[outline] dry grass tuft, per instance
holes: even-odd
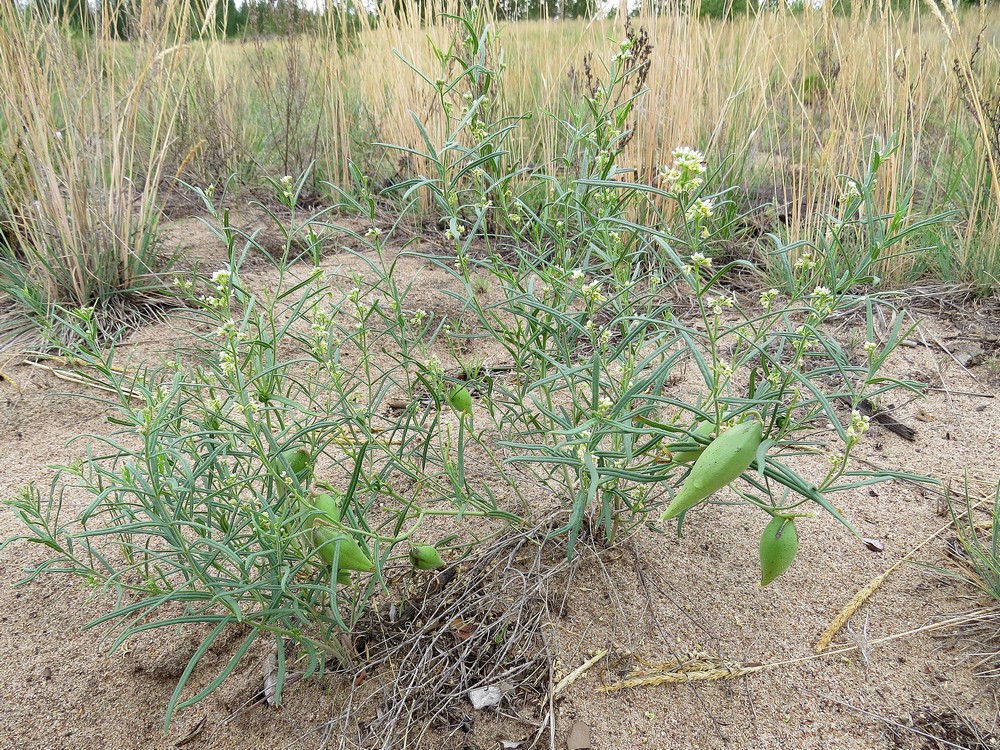
[[[357,665],[352,676],[355,686],[341,715],[331,719],[331,728],[367,748],[399,748],[404,737],[413,746],[471,731],[476,715],[470,702],[470,690],[495,686],[501,691],[503,712],[531,725],[540,737],[548,728],[549,658],[543,633],[549,607],[550,586],[566,572],[565,554],[544,541],[548,527],[506,536],[476,551],[473,558],[428,578],[417,577],[404,583],[410,588],[410,597],[369,611],[356,628]]]

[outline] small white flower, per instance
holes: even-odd
[[[797,258],[793,266],[794,270],[811,270],[816,268],[816,262],[813,258],[811,251],[806,251]]]
[[[723,379],[731,377],[733,374],[733,369],[730,363],[726,362],[719,362],[713,369],[718,378]]]
[[[846,431],[848,439],[848,443],[852,445],[861,439],[861,437],[869,431],[870,427],[870,417],[866,415],[862,415],[858,410],[853,410],[851,416],[851,421]]]
[[[601,291],[600,283],[596,281],[582,285],[581,290],[587,302],[600,304],[606,301],[607,299]]]
[[[846,186],[844,193],[843,192],[838,200],[842,203],[847,203],[862,196],[855,182],[849,181]]]
[[[714,214],[712,201],[708,199],[703,199],[699,198],[689,207],[685,213],[685,217],[687,221],[701,222],[711,218]]]
[[[836,298],[830,289],[824,286],[816,286],[811,296],[811,303],[813,308],[821,315],[826,315],[833,311],[836,303]]]
[[[705,158],[703,153],[695,149],[681,146],[674,149],[672,155],[677,166],[687,168],[694,170],[704,170],[704,164]]]
[[[231,272],[227,269],[221,269],[212,273],[211,280],[213,284],[215,284],[216,288],[220,293],[224,293],[229,287],[231,279]]]
[[[695,269],[710,269],[712,266],[712,259],[699,252],[695,252],[690,258],[690,265]]]
[[[775,300],[779,295],[779,291],[773,288],[763,292],[760,296],[760,303],[766,310],[770,310]]]

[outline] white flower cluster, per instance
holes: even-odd
[[[719,316],[727,309],[731,309],[736,305],[735,295],[732,297],[719,296],[713,300],[709,300],[709,305],[712,309],[715,315]]]
[[[231,290],[232,276],[229,269],[221,269],[214,272],[211,277],[211,281],[215,288],[216,296],[201,296],[200,301],[208,307],[215,308],[222,308],[227,304],[229,295]],[[185,290],[190,289],[189,283],[179,283],[175,282],[175,284]]]
[[[602,329],[598,336],[598,327],[592,320],[588,320],[585,324],[584,327],[588,335],[597,340],[602,346],[606,346],[610,343],[612,335],[610,329],[606,328]]]
[[[674,149],[672,154],[674,161],[672,167],[664,167],[660,173],[660,180],[665,189],[678,194],[689,194],[694,192],[704,184],[704,176],[707,170],[704,155],[700,151],[687,147],[679,147]]]
[[[233,342],[237,340],[239,334],[238,333],[236,323],[231,317],[230,319],[226,321],[215,331],[215,335],[223,337],[229,342]]]
[[[631,60],[632,56],[633,39],[626,39],[619,43],[619,52],[618,52],[612,56],[611,60],[613,64],[617,62]]]
[[[713,372],[718,380],[725,380],[732,377],[734,370],[730,362],[719,361],[714,365],[712,367]]]
[[[776,299],[779,295],[779,290],[772,288],[760,294],[760,304],[766,311],[770,311]]]
[[[811,251],[805,251],[797,258],[793,266],[794,270],[799,271],[807,271],[815,269],[817,265]]]
[[[236,356],[232,350],[225,349],[219,352],[218,358],[221,371],[227,378],[231,378],[236,374],[237,368]]]
[[[596,281],[584,284],[581,288],[584,297],[587,302],[593,304],[600,304],[608,300],[602,292],[600,283]]]
[[[699,198],[692,203],[685,213],[685,219],[690,222],[694,222],[699,223],[709,219],[714,215],[713,208],[713,204],[712,200]]]
[[[861,197],[860,191],[854,181],[848,181],[844,191],[839,198],[839,202],[843,204],[848,203]]]
[[[712,267],[712,259],[699,252],[695,252],[690,256],[689,261],[690,262],[683,267],[684,272],[689,274],[694,271],[703,270],[710,270]]]
[[[311,332],[311,352],[318,361],[325,362],[329,359],[330,351],[330,327],[333,321],[332,310],[319,308],[314,315],[310,328]]]
[[[814,310],[822,316],[827,315],[833,311],[836,303],[836,297],[830,289],[824,286],[816,286],[811,296],[811,304]]]
[[[853,410],[851,416],[851,422],[847,429],[848,444],[852,446],[858,442],[870,429],[870,417],[862,414],[857,410]]]
[[[460,223],[455,223],[453,227],[451,227],[444,232],[445,239],[455,241],[459,241],[464,233],[466,228]]]
[[[608,415],[614,404],[612,400],[607,396],[602,396],[599,400],[596,412],[598,416],[603,417]]]
[[[285,201],[290,203],[295,198],[292,189],[293,179],[291,175],[285,175],[280,179],[280,184]]]

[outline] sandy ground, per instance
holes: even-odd
[[[839,496],[838,503],[864,536],[881,541],[884,552],[872,552],[827,518],[803,524],[801,555],[791,570],[766,590],[758,585],[755,544],[765,519],[747,509],[715,506],[690,516],[683,538],[642,532],[618,548],[585,557],[574,573],[566,612],[552,619],[547,638],[558,657],[554,670],[565,675],[598,649],[610,652],[562,694],[557,706],[555,745],[564,748],[569,727],[579,721],[591,729],[593,748],[756,748],[851,749],[941,747],[908,730],[889,732],[890,721],[938,734],[934,717],[961,716],[997,737],[997,683],[974,675],[965,651],[953,635],[936,631],[876,642],[927,625],[944,614],[969,610],[986,602],[971,589],[914,564],[893,573],[834,643],[864,648],[812,659],[815,639],[857,591],[947,524],[938,492],[893,482]],[[103,594],[65,576],[51,575],[15,588],[25,569],[45,557],[37,547],[20,541],[0,553],[0,749],[173,748],[199,724],[202,729],[184,748],[338,748],[340,737],[328,735],[328,718],[338,712],[343,678],[301,682],[289,688],[282,710],[246,704],[260,688],[260,659],[253,661],[203,703],[180,712],[167,737],[161,723],[175,680],[193,648],[190,634],[158,633],[108,655],[100,633],[83,628],[110,605]],[[988,483],[1000,478],[1000,402],[988,363],[964,370],[934,343],[956,341],[956,320],[926,315],[911,347],[901,348],[891,361],[892,375],[929,380],[942,389],[899,407],[898,418],[918,431],[914,443],[875,427],[860,455],[878,464],[959,482],[963,471]],[[72,462],[86,451],[80,435],[109,432],[104,406],[80,396],[92,395],[41,370],[11,365],[0,385],[0,497],[11,497],[31,481],[45,486],[54,474],[51,465]],[[737,678],[600,693],[594,689],[619,680],[630,670],[697,652],[708,654],[735,668],[802,659]],[[480,719],[463,747],[500,748],[531,730]],[[439,294],[443,279],[415,260],[401,265],[401,274],[419,273],[417,292],[428,306],[452,304]],[[144,352],[169,351],[171,325],[159,324],[135,332],[127,344]],[[174,228],[177,243],[195,250],[206,266],[219,257],[191,220]],[[944,534],[926,544],[915,557],[919,561],[947,567]],[[0,508],[0,539],[22,531],[11,511]],[[977,747],[969,735],[953,734],[950,747]],[[334,269],[349,261],[333,255],[324,264]],[[226,656],[222,649],[206,665],[218,667]],[[72,496],[72,503],[81,507],[88,498]]]

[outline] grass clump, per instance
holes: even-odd
[[[972,498],[967,481],[962,494],[957,500],[951,492],[946,498],[954,529],[958,533],[957,542],[951,552],[960,566],[960,571],[952,575],[970,584],[990,601],[982,611],[982,616],[963,628],[962,639],[967,642],[975,668],[983,675],[995,678],[1000,677],[1000,484],[991,497],[986,497],[977,502]]]
[[[149,18],[147,32],[125,46],[111,38],[105,30],[84,41],[73,36],[71,28],[37,7],[6,3],[0,11],[4,33],[0,42],[0,87],[6,92],[0,107],[4,148],[11,157],[0,171],[0,202],[4,229],[0,251],[0,293],[14,302],[0,319],[0,339],[30,336],[56,319],[55,307],[94,308],[95,320],[102,335],[112,334],[168,302],[159,274],[164,264],[158,241],[159,212],[156,199],[176,121],[177,103],[163,93],[187,78],[192,60],[177,47],[174,29],[156,26],[161,17]],[[168,16],[176,10],[173,2],[160,10]]]

